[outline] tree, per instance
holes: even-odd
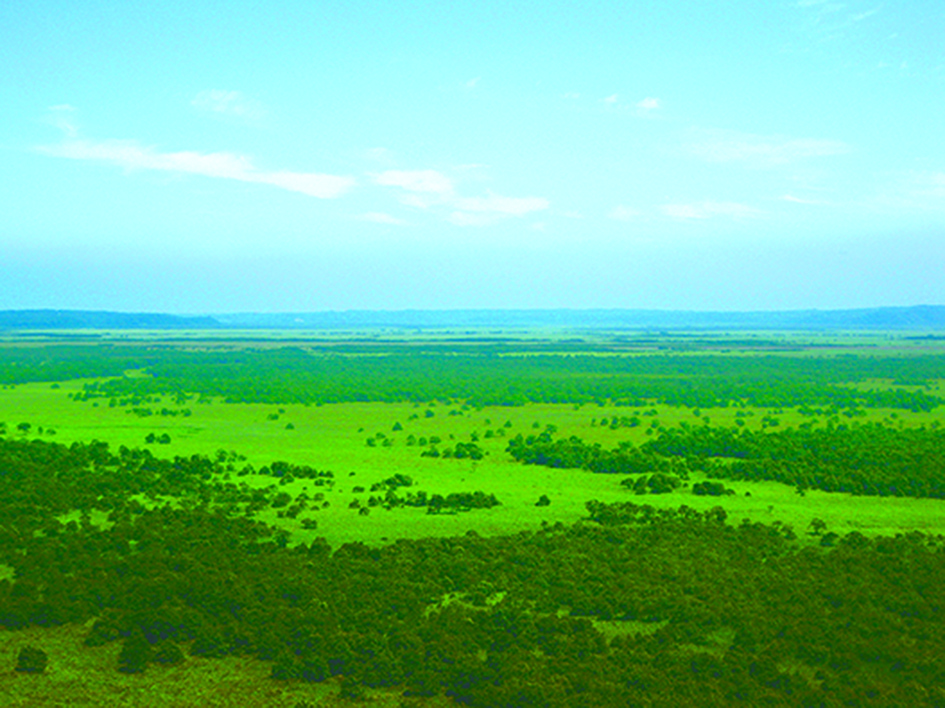
[[[142,673],[147,667],[147,663],[152,659],[152,648],[140,630],[134,630],[124,641],[123,645],[118,657],[118,670],[124,673]]]
[[[43,650],[32,646],[26,646],[21,649],[17,657],[17,664],[15,668],[16,672],[31,673],[42,673],[48,665],[48,656]]]

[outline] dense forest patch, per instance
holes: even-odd
[[[871,422],[846,425],[802,426],[795,428],[754,431],[746,429],[687,425],[660,429],[652,439],[640,445],[624,443],[608,451],[599,444],[588,444],[576,436],[556,439],[551,430],[526,437],[520,434],[508,442],[508,452],[522,463],[564,468],[583,468],[597,473],[669,475],[686,480],[694,470],[715,478],[753,481],[772,480],[796,486],[800,494],[809,489],[865,495],[945,498],[945,430],[939,426],[904,428]]]
[[[589,504],[589,520],[575,525],[556,524],[512,536],[403,540],[377,548],[354,542],[333,549],[320,541],[295,546],[283,532],[251,519],[217,481],[216,462],[197,457],[160,464],[136,449],[112,455],[105,446],[2,440],[0,444],[0,557],[14,569],[14,578],[0,581],[0,622],[8,628],[94,621],[87,644],[123,643],[116,669],[145,672],[154,661],[187,661],[188,656],[250,655],[271,662],[273,678],[318,681],[341,675],[352,685],[399,687],[409,695],[445,695],[472,706],[723,703],[805,705],[882,700],[903,705],[933,705],[945,700],[942,668],[945,556],[941,539],[918,534],[870,539],[856,533],[830,539],[831,549],[797,543],[780,524],[728,523],[724,510],[660,509],[632,504]],[[57,520],[70,509],[108,511],[110,524]],[[652,624],[656,631],[603,634],[593,622]],[[176,493],[181,503],[146,507],[131,497],[151,491]]]
[[[920,385],[938,379],[945,370],[945,357],[938,355],[831,355],[651,354],[628,356],[598,356],[594,354],[511,356],[514,351],[421,351],[376,350],[369,356],[326,349],[289,347],[261,349],[239,348],[203,351],[142,345],[58,346],[0,348],[0,384],[107,377],[111,380],[90,382],[78,399],[105,398],[138,405],[150,396],[168,395],[182,401],[193,395],[219,398],[230,402],[319,404],[352,401],[403,401],[462,400],[475,405],[520,405],[528,402],[581,404],[610,402],[631,407],[655,403],[701,407],[753,406],[770,407],[887,408],[928,412],[944,401]],[[898,386],[862,386],[878,379],[910,384]],[[147,375],[123,375],[132,369]]]

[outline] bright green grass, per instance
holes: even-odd
[[[691,409],[656,406],[657,416],[645,416],[642,409],[542,404],[462,410],[460,405],[436,405],[432,419],[423,416],[427,406],[410,404],[352,403],[321,406],[189,403],[191,417],[137,417],[124,407],[109,408],[106,400],[77,403],[67,399],[67,392],[80,390],[81,382],[69,382],[56,389],[49,384],[28,384],[0,390],[0,421],[6,421],[9,436],[18,436],[17,423],[32,423],[30,435],[59,442],[105,440],[112,446],[144,447],[147,433],[169,433],[172,444],[147,446],[156,456],[214,454],[219,450],[236,450],[257,468],[278,459],[334,472],[334,487],[315,487],[310,480],[298,480],[284,487],[290,494],[324,492],[329,508],[305,511],[295,520],[277,518],[275,510],[263,511],[258,518],[291,530],[293,540],[306,541],[322,535],[333,545],[356,540],[377,544],[401,538],[454,535],[473,530],[487,536],[537,528],[542,522],[573,522],[586,515],[584,503],[593,498],[605,502],[626,501],[676,507],[683,503],[701,510],[722,505],[732,522],[781,520],[801,534],[815,516],[835,532],[894,533],[915,529],[945,534],[945,506],[938,500],[849,496],[812,491],[800,498],[791,487],[775,483],[725,482],[738,494],[722,498],[698,497],[687,492],[639,497],[620,486],[621,476],[522,465],[511,460],[504,450],[509,436],[539,432],[547,425],[555,425],[559,436],[575,435],[611,448],[624,439],[642,443],[653,420],[670,427],[683,422],[699,426],[707,416],[712,425],[734,425],[737,409],[702,409],[697,417]],[[497,495],[503,506],[453,515],[427,515],[423,509],[374,507],[367,517],[348,507],[355,497],[365,504],[370,493],[353,493],[355,485],[366,488],[398,472],[413,477],[415,490],[436,494],[479,490]],[[469,440],[474,431],[487,455],[482,461],[422,458],[419,447],[406,445],[407,435],[442,437],[441,448]],[[906,426],[943,419],[943,411],[924,414],[875,410],[856,420],[882,420]],[[758,429],[764,416],[774,416],[784,427],[812,420],[790,409],[781,410],[744,410],[746,427]],[[640,414],[641,427],[612,430],[591,424],[596,419]],[[276,481],[269,476],[233,476],[231,480],[264,487]],[[395,442],[391,447],[367,447],[365,440],[380,432]],[[304,518],[318,519],[317,530],[302,530]],[[485,432],[502,428],[506,436],[486,439]],[[543,493],[552,500],[549,507],[534,506]],[[144,406],[177,408],[170,399]],[[398,421],[404,430],[392,431]]]
[[[33,708],[41,706],[94,706],[103,708],[133,706],[205,706],[209,708],[255,708],[292,707],[302,703],[322,706],[351,705],[338,697],[341,679],[333,678],[320,683],[270,680],[271,663],[251,658],[234,656],[210,659],[191,656],[187,651],[185,661],[176,667],[151,663],[145,673],[129,675],[116,671],[120,642],[114,642],[98,647],[86,647],[83,642],[91,623],[50,628],[32,627],[14,632],[0,632],[0,704],[6,708]],[[444,697],[420,700],[401,698],[401,689],[366,689],[368,703],[382,708],[408,705],[440,706],[454,704]],[[13,671],[19,650],[26,645],[40,648],[48,654],[49,664],[44,673],[33,675]]]

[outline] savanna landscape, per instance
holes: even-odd
[[[940,705],[945,703],[942,615],[945,598],[945,406],[945,344],[934,334],[905,331],[583,331],[458,329],[452,330],[310,332],[118,331],[9,334],[0,343],[0,658],[0,692],[6,705],[455,705],[490,706],[737,705]]]

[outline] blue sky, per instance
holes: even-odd
[[[939,0],[875,2],[817,0],[701,2],[200,2],[33,2],[0,5],[0,309],[57,308],[201,312],[432,308],[610,307],[721,310],[865,307],[945,303],[945,8]]]

